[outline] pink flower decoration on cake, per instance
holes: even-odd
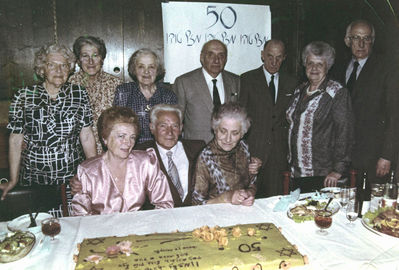
[[[131,250],[132,242],[130,241],[123,241],[117,244],[117,245],[120,249],[120,251],[124,253],[128,256],[130,256],[130,253],[133,251]]]
[[[91,255],[85,258],[85,261],[90,262],[94,262],[92,263],[98,264],[103,258],[104,257],[96,254],[92,255]]]
[[[119,251],[120,251],[120,247],[117,245],[113,245],[108,247],[107,246],[106,253],[109,257],[112,257],[118,255]]]

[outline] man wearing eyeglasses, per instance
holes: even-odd
[[[352,53],[352,57],[346,67],[344,76],[343,78],[351,94],[354,114],[355,114],[355,142],[352,163],[353,167],[361,174],[367,172],[369,181],[373,183],[382,183],[386,181],[386,176],[389,172],[395,161],[397,152],[396,142],[398,138],[397,128],[398,118],[398,108],[399,75],[397,63],[386,57],[373,53],[373,48],[375,37],[375,31],[373,25],[367,21],[363,20],[358,20],[353,22],[348,26],[344,40],[346,46],[350,48]]]

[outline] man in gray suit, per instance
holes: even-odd
[[[260,158],[262,161],[262,167],[258,175],[257,182],[257,198],[267,197],[282,194],[283,190],[282,179],[282,172],[288,169],[287,163],[288,143],[288,124],[286,120],[286,111],[290,98],[296,87],[296,79],[288,74],[283,72],[279,72],[281,66],[286,57],[284,42],[279,40],[273,39],[266,42],[261,53],[261,58],[264,63],[261,67],[247,72],[241,75],[240,103],[247,109],[248,114],[252,120],[251,127],[247,134],[247,139],[251,156]]]
[[[233,73],[223,70],[227,61],[227,48],[225,44],[218,40],[212,40],[205,43],[201,51],[200,59],[202,67],[182,75],[176,79],[173,88],[178,97],[178,103],[184,111],[184,119],[183,138],[188,139],[204,140],[207,144],[213,138],[213,134],[211,130],[211,115],[214,107],[229,101],[237,101],[239,92],[239,77]]]

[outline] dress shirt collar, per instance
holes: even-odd
[[[277,85],[279,76],[279,72],[275,73],[275,74],[271,74],[266,70],[267,69],[263,66],[262,65],[264,73],[268,84],[270,83],[271,77],[273,75],[274,75],[274,78],[275,86]]]
[[[354,58],[352,58],[351,65],[353,68],[354,62],[358,61],[357,62],[359,63],[359,67],[362,69],[366,62],[367,62],[368,58],[369,57],[362,59],[358,60]]]
[[[168,150],[159,145],[156,141],[156,144],[157,146],[160,154],[162,158],[167,158],[167,157],[166,153],[170,151],[172,151],[172,160],[175,156],[176,151],[180,148],[178,147],[182,147],[180,140],[179,142],[178,140],[177,144],[170,149]]]
[[[222,80],[222,72],[219,73],[216,78],[214,78],[203,68],[202,67],[202,71],[204,75],[205,79],[208,85],[209,83],[213,84],[212,80],[215,79],[217,79],[218,82],[221,82]]]

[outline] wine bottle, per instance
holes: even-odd
[[[357,193],[357,202],[359,206],[358,213],[358,217],[360,217],[361,218],[364,213],[368,210],[367,207],[367,201],[371,200],[370,199],[370,195],[368,191],[368,185],[367,176],[367,172],[364,172],[363,175],[362,180],[362,184],[359,188],[358,192]]]
[[[398,192],[397,183],[396,185],[395,178],[395,173],[392,169],[389,180],[386,184],[384,190],[384,195],[382,199],[382,207],[396,207],[396,203]]]

